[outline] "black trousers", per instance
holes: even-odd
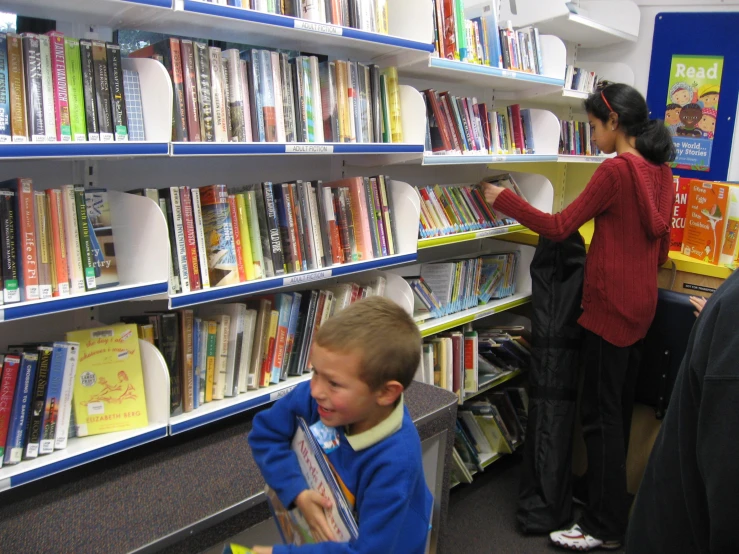
[[[629,439],[636,383],[641,356],[643,340],[627,347],[618,347],[586,329],[582,351],[584,381],[581,402],[581,413],[583,434],[587,450],[588,466],[587,472],[588,490],[588,501],[579,524],[586,533],[604,541],[623,540],[627,526],[629,503],[626,485],[626,454]]]

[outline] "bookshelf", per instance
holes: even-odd
[[[140,429],[69,439],[67,448],[30,460],[25,460],[17,464],[0,468],[0,491],[6,490],[118,453],[167,436],[169,421],[169,374],[163,357],[152,344],[139,340],[141,352],[149,425]]]

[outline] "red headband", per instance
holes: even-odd
[[[607,100],[605,96],[603,91],[601,89],[601,97],[604,102],[608,108],[611,113],[615,113],[610,104]]]

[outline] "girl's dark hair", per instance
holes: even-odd
[[[618,114],[618,124],[628,136],[636,138],[636,150],[646,159],[654,163],[659,164],[675,160],[675,150],[671,135],[665,126],[663,120],[656,119],[650,120],[646,102],[643,96],[634,88],[626,84],[601,82],[596,90],[583,102],[586,112],[604,123],[608,121],[611,112]]]

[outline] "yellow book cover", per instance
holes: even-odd
[[[403,132],[401,118],[401,108],[399,82],[397,68],[393,67],[388,67],[382,70],[382,74],[387,78],[388,102],[390,110],[389,116],[391,131],[391,143],[403,143]]]
[[[136,324],[120,324],[111,326],[70,332],[66,333],[66,340],[80,344],[79,357],[73,392],[73,405],[78,437],[141,428],[148,424],[144,383],[137,328]]]

